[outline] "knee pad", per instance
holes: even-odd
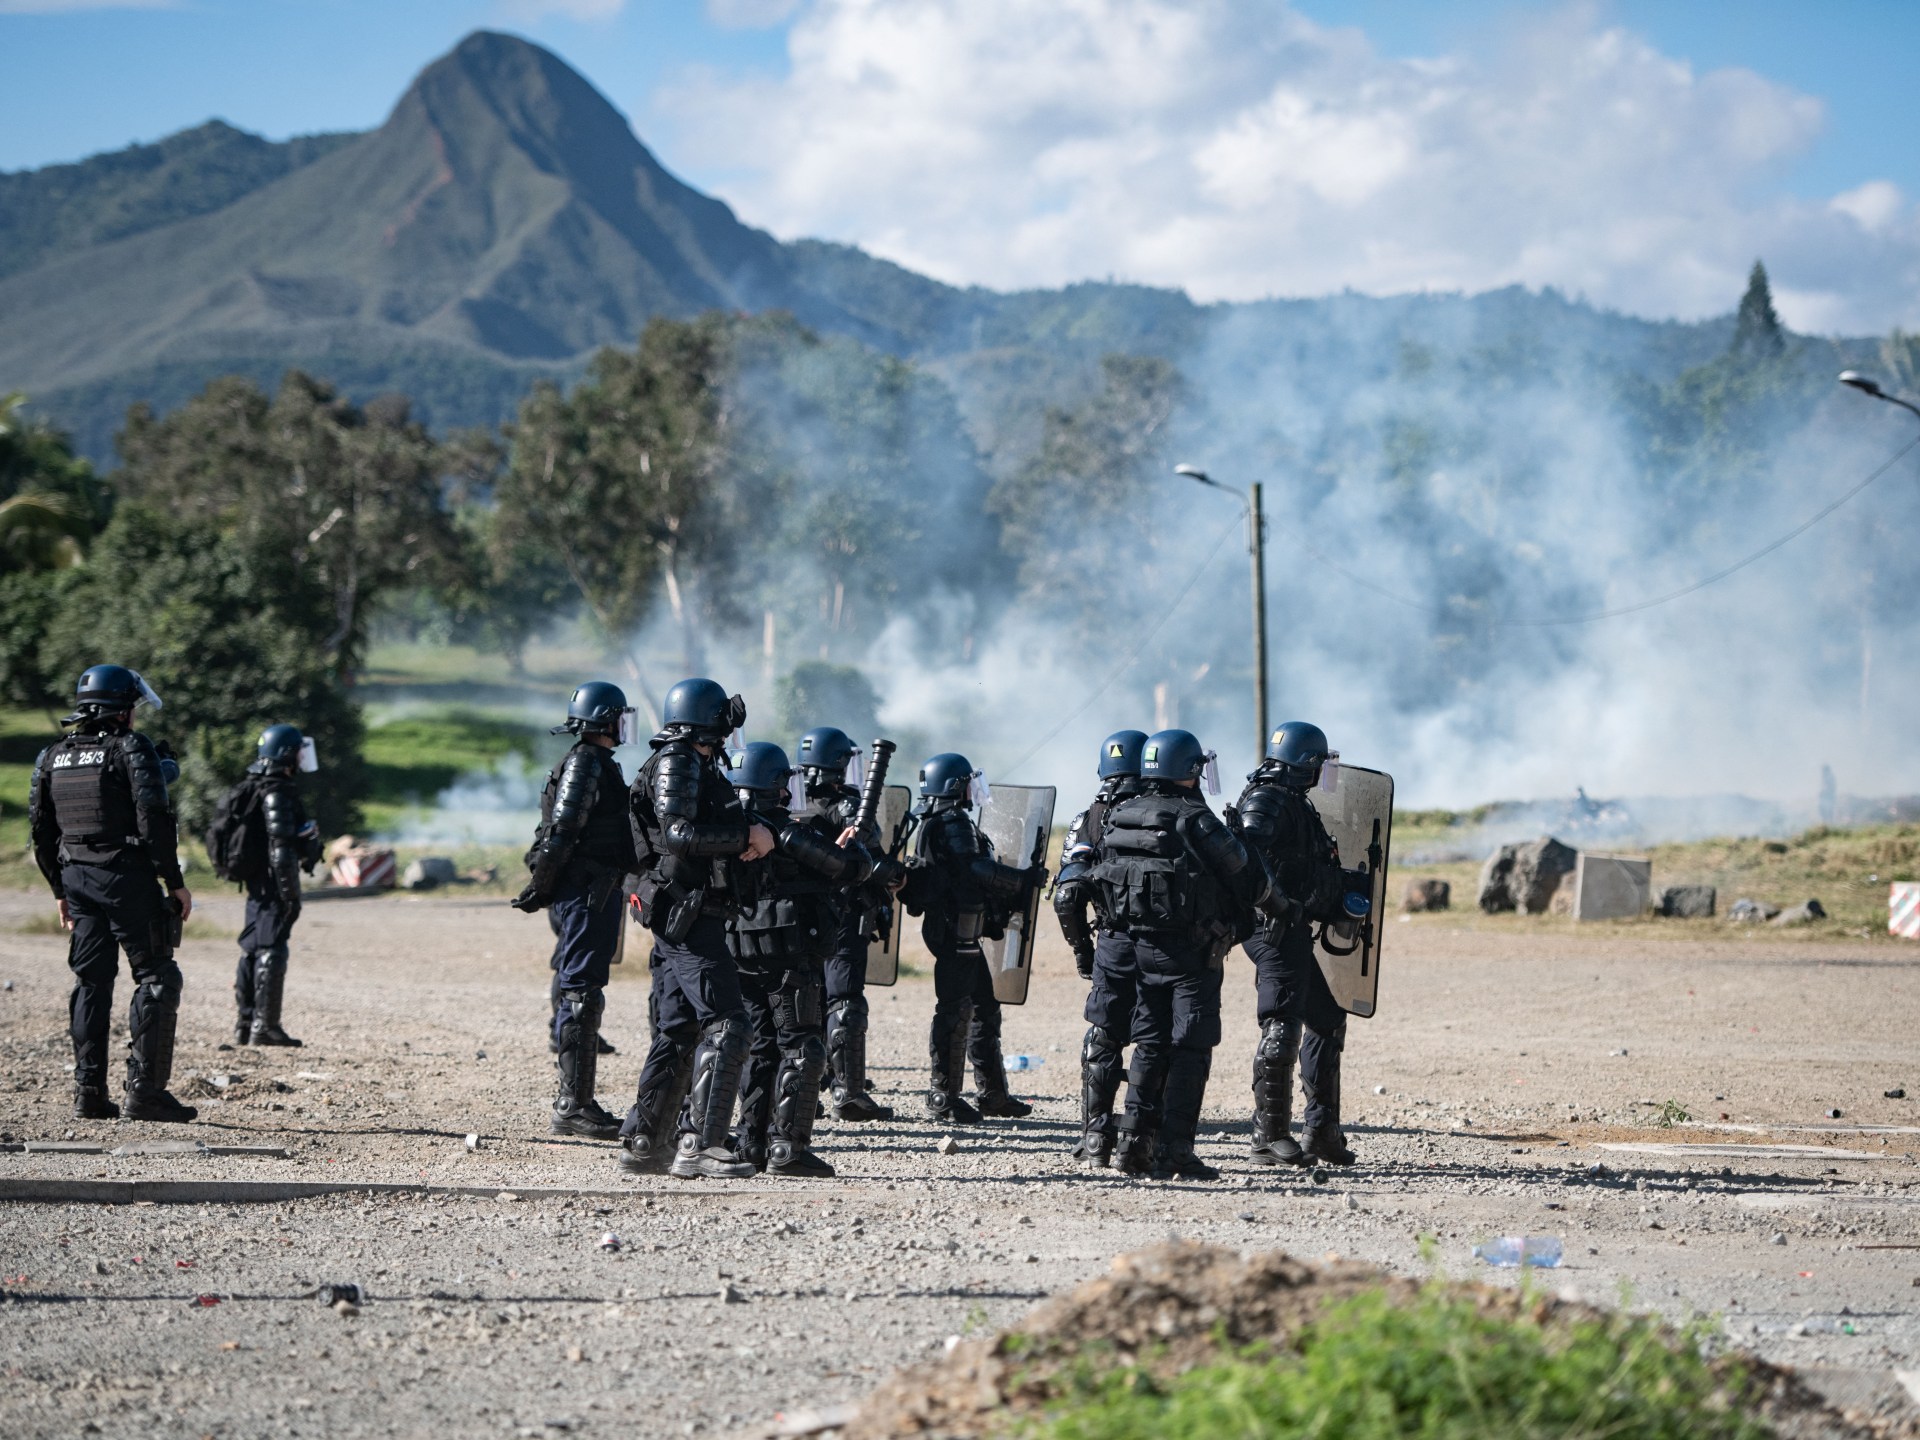
[[[818,1033],[808,1033],[802,1037],[799,1043],[790,1054],[794,1062],[811,1070],[817,1072],[825,1067],[827,1056],[826,1044]]]
[[[573,1018],[584,1025],[596,1027],[604,1012],[605,1004],[604,993],[596,989],[562,991],[560,998],[571,1012]]]
[[[722,1060],[737,1064],[745,1061],[751,1045],[750,1027],[743,1017],[728,1016],[714,1022],[701,1033],[701,1041],[715,1049]]]
[[[1300,1045],[1301,1028],[1298,1022],[1278,1018],[1267,1021],[1263,1027],[1255,1058],[1257,1064],[1275,1064],[1290,1066],[1297,1057]]]
[[[1097,1064],[1117,1062],[1120,1057],[1121,1043],[1113,1034],[1102,1027],[1096,1025],[1088,1027],[1083,1043],[1082,1059],[1084,1063]]]
[[[838,1001],[832,1006],[830,1011],[838,1024],[864,1029],[870,1013],[868,1002],[864,995],[858,995]]]

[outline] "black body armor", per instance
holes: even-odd
[[[683,939],[701,914],[728,915],[751,896],[749,879],[738,857],[746,849],[753,817],[743,808],[714,756],[702,756],[688,737],[664,733],[653,740],[653,753],[638,771],[629,798],[633,843],[643,872],[638,892],[649,926],[672,940]]]
[[[1220,954],[1253,931],[1255,907],[1267,902],[1270,887],[1261,865],[1196,792],[1149,783],[1145,792],[1118,803],[1108,814],[1094,879],[1103,894],[1106,920],[1116,932],[1182,943],[1202,939]]]
[[[144,856],[169,889],[182,889],[176,824],[157,752],[145,734],[129,732],[72,734],[46,748],[36,761],[30,798],[30,827],[37,864],[57,895],[62,894],[57,872],[64,863],[112,864],[129,854]]]
[[[1063,841],[1061,869],[1053,888],[1052,903],[1064,936],[1085,973],[1089,970],[1094,943],[1093,928],[1112,929],[1103,909],[1105,895],[1093,878],[1108,814],[1114,805],[1141,792],[1142,784],[1135,776],[1116,777],[1102,785],[1093,802],[1070,822]],[[1089,906],[1094,913],[1089,923]]]
[[[299,874],[303,868],[310,873],[322,856],[317,833],[308,831],[308,817],[296,781],[283,767],[256,760],[249,773],[258,777],[259,802],[267,840],[268,876],[275,894],[284,902],[297,903],[301,894]]]
[[[549,776],[541,795],[541,822],[526,858],[530,873],[529,890],[543,899],[552,896],[569,864],[579,861],[594,867],[611,882],[633,869],[633,836],[627,817],[626,781],[609,748],[583,741],[575,744]]]
[[[998,862],[991,843],[965,810],[954,804],[934,801],[923,815],[901,899],[911,913],[927,915],[927,940],[972,944],[1002,928],[1028,883],[1028,871]]]
[[[1254,775],[1236,805],[1243,840],[1259,854],[1281,899],[1279,922],[1283,927],[1300,919],[1333,920],[1343,919],[1342,901],[1347,882],[1336,845],[1304,791],[1264,775],[1264,767]]]
[[[857,842],[844,849],[834,843],[846,825],[825,816],[774,811],[763,816],[776,836],[776,850],[757,865],[762,874],[752,904],[729,926],[729,943],[742,963],[764,962],[830,947],[843,911],[841,897],[847,887],[861,884],[872,872],[872,859]]]

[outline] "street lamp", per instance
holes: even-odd
[[[1839,382],[1870,396],[1901,407],[1920,417],[1920,408],[1897,396],[1887,393],[1873,377],[1853,370],[1845,370],[1837,378]]]
[[[1246,506],[1248,518],[1248,537],[1252,574],[1255,716],[1258,733],[1255,754],[1256,766],[1264,755],[1268,739],[1266,614],[1264,578],[1264,523],[1262,513],[1262,488],[1259,482],[1251,483],[1244,493],[1235,487],[1220,483],[1196,466],[1182,463],[1175,466],[1173,473],[1236,496]]]

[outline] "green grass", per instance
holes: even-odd
[[[363,752],[369,781],[369,823],[377,827],[374,809],[429,802],[464,774],[490,769],[503,759],[546,760],[557,757],[566,737],[551,737],[532,723],[459,708],[412,714],[370,726]]]
[[[1648,1320],[1619,1317],[1556,1323],[1485,1313],[1472,1301],[1435,1288],[1402,1305],[1375,1291],[1330,1307],[1277,1356],[1243,1355],[1160,1380],[1142,1367],[1084,1364],[1066,1373],[1064,1396],[1022,1433],[1053,1440],[1250,1440],[1256,1437],[1322,1437],[1341,1440],[1477,1440],[1491,1436],[1539,1440],[1590,1440],[1631,1436],[1638,1440],[1758,1440],[1774,1432],[1750,1412],[1760,1387],[1738,1363],[1703,1361],[1694,1335],[1673,1336]]]

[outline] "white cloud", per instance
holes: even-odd
[[[1532,18],[1478,52],[1410,61],[1379,56],[1358,30],[1325,28],[1271,0],[816,0],[793,21],[785,77],[691,76],[661,101],[683,162],[718,175],[742,215],[779,233],[845,239],[947,280],[1010,287],[1109,275],[1186,288],[1200,299],[1324,293],[1347,286],[1372,292],[1552,285],[1639,313],[1694,316],[1729,310],[1756,254],[1769,261],[1790,324],[1872,331],[1920,319],[1920,216],[1894,187],[1877,181],[1822,204],[1769,195],[1770,183],[1822,130],[1821,103],[1743,69],[1698,72],[1578,3]]]

